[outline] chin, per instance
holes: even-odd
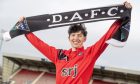
[[[78,46],[73,46],[73,48],[78,48]]]
[[[82,48],[79,46],[74,46],[74,48]]]
[[[81,45],[71,45],[75,48],[81,48],[83,46]]]

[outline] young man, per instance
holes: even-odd
[[[68,31],[69,36],[68,38],[72,48],[68,50],[57,49],[54,47],[50,46],[41,40],[36,36],[32,33],[25,34],[26,37],[30,43],[48,58],[55,64],[56,68],[56,83],[59,84],[88,84],[92,74],[94,65],[97,59],[106,48],[109,45],[105,42],[108,40],[113,37],[114,34],[116,33],[120,26],[122,22],[122,20],[120,19],[116,21],[113,24],[105,34],[106,35],[103,35],[101,39],[94,44],[90,46],[85,49],[83,45],[86,40],[87,32],[85,26],[82,24],[77,24],[70,26],[69,30]],[[131,6],[129,3],[125,2],[124,4],[126,8],[131,8]],[[19,20],[22,21],[22,20],[23,19]]]
[[[95,63],[95,62],[100,55],[106,48],[108,44],[107,44],[104,42],[111,38],[114,33],[116,32],[119,27],[118,25],[121,24],[121,21],[119,20],[114,23],[114,26],[111,26],[111,27],[105,35],[97,42],[93,45],[89,47],[86,49],[84,49],[83,44],[86,40],[87,33],[86,29],[81,25],[83,24],[75,25],[71,26],[68,31],[69,35],[69,38],[68,38],[71,44],[72,48],[68,50],[61,50],[57,49],[54,47],[50,46],[42,41],[32,33],[27,34],[25,35],[28,40],[42,53],[53,62],[56,66],[56,83],[59,84],[88,84],[88,82],[90,78],[93,71],[93,67]]]
[[[105,34],[102,38],[93,45],[85,49],[84,49],[83,45],[86,40],[87,33],[86,28],[82,25],[84,24],[78,24],[70,26],[69,31],[68,29],[69,38],[68,36],[69,41],[71,44],[72,48],[68,50],[65,50],[57,49],[54,47],[50,46],[42,41],[32,33],[30,33],[25,35],[26,37],[29,41],[33,45],[42,53],[53,62],[56,66],[56,83],[59,84],[88,84],[89,81],[92,74],[94,65],[97,59],[106,48],[109,45],[105,42],[108,40],[111,38],[112,38],[113,34],[118,30],[121,24],[122,20],[117,20],[110,28]],[[126,3],[124,4],[126,8],[131,8],[131,5],[128,3]]]

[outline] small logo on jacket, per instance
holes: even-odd
[[[78,55],[79,56],[83,55],[83,52],[79,52]]]

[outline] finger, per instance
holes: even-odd
[[[24,18],[23,16],[19,18],[19,22],[21,22],[25,19]]]
[[[123,5],[127,8],[132,8],[131,4],[127,2]]]
[[[128,8],[132,8],[131,4],[129,3],[127,6]]]
[[[123,4],[124,4],[124,5],[128,3],[126,0]]]

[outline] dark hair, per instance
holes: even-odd
[[[86,28],[84,24],[73,24],[75,25],[71,25],[68,30],[69,37],[71,33],[73,33],[81,31],[84,36],[85,36],[86,38],[87,34]]]

